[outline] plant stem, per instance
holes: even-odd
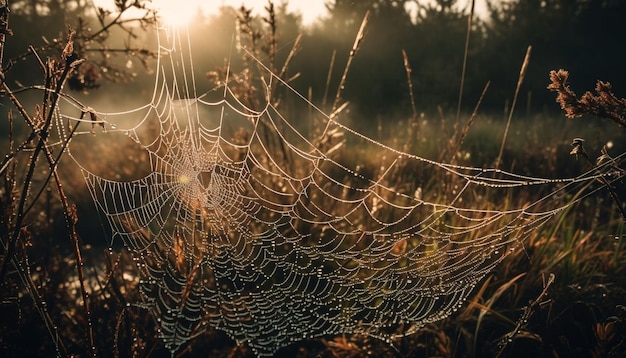
[[[460,113],[461,109],[464,86],[469,48],[470,39],[472,23],[475,5],[475,0],[472,0],[471,3],[470,13],[468,17],[468,22],[465,43],[464,54],[462,68],[461,80],[459,88],[459,93],[457,106],[456,121],[457,124],[460,119]]]
[[[339,84],[333,104],[329,113],[333,114],[338,107],[341,101],[341,94],[343,91],[347,78],[348,73],[352,62],[360,46],[365,35],[365,31],[371,14],[368,9],[363,19],[358,32],[356,36],[355,41],[351,50],[342,76]]]
[[[528,46],[520,71],[512,104],[508,114],[508,117],[499,152],[498,156],[495,163],[495,169],[499,169],[500,166],[504,148],[506,141],[510,125],[521,86],[526,72],[530,57],[532,46]]]

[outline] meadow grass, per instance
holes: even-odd
[[[623,352],[621,341],[624,337],[622,296],[624,292],[626,259],[623,247],[623,221],[607,193],[602,192],[571,207],[537,231],[523,245],[524,249],[512,254],[485,279],[459,313],[393,344],[402,356],[475,356],[492,355],[502,350],[507,357],[531,350],[544,354],[553,352],[560,356],[578,353]],[[47,191],[36,210],[42,214],[29,218],[29,235],[18,242],[15,258],[31,273],[34,287],[38,288],[38,302],[34,302],[13,274],[7,274],[2,308],[5,313],[2,328],[4,352],[40,354],[51,353],[56,349],[45,333],[46,325],[36,313],[42,302],[46,302],[50,319],[59,329],[58,334],[71,344],[67,352],[85,354],[87,318],[82,306],[81,291],[75,265],[76,257],[58,213],[61,209],[56,193]],[[90,314],[94,329],[94,343],[99,353],[152,355],[164,352],[155,334],[157,327],[146,312],[128,303],[138,301],[136,289],[138,278],[133,262],[125,249],[105,249],[104,227],[95,214],[89,215],[90,199],[76,174],[64,173],[67,182],[78,183],[67,195],[79,205],[79,234],[90,243],[80,246],[85,273],[83,280],[90,297]],[[562,126],[545,124],[572,121],[564,118],[539,116],[512,123],[503,164],[510,163],[515,171],[530,169],[538,176],[560,173],[564,176],[577,175],[585,167],[571,155],[568,137],[572,135],[598,139],[589,141],[589,148],[603,145],[604,127],[574,123],[564,130]],[[284,356],[362,356],[368,352],[382,356],[396,356],[398,352],[377,339],[357,336],[340,336],[296,343],[278,352]],[[457,157],[459,163],[478,166],[494,162],[505,122],[499,118],[478,116]],[[210,331],[192,343],[180,356],[194,356],[208,351],[218,355],[248,356],[250,352],[236,345],[219,332]],[[422,117],[420,128],[423,138],[415,150],[424,155],[436,157],[449,143],[439,135],[442,126],[437,118]],[[406,133],[401,123],[380,141],[395,143]],[[120,167],[127,166],[128,158],[110,155],[111,161],[119,160]],[[36,350],[28,342],[39,336],[40,344]],[[4,206],[4,218],[10,217],[11,209]],[[3,180],[5,185],[11,181],[6,172]],[[475,203],[476,208],[483,210],[485,203]],[[555,282],[547,284],[551,273]],[[406,178],[393,178],[399,184]],[[18,165],[29,159],[22,156]],[[574,198],[564,196],[563,203]],[[109,157],[106,152],[99,152],[100,156]],[[529,191],[527,200],[535,195]],[[117,148],[110,151],[125,153]]]
[[[512,254],[478,285],[461,311],[390,345],[370,337],[343,335],[294,343],[278,352],[278,356],[323,357],[355,357],[368,355],[385,357],[480,356],[622,356],[626,351],[626,308],[624,302],[626,275],[626,254],[624,250],[624,221],[607,191],[601,191],[596,195],[574,204],[531,235],[521,249]],[[109,248],[91,234],[106,237],[106,229],[96,214],[89,214],[91,199],[82,183],[82,175],[59,166],[60,174],[53,179],[58,183],[69,183],[64,190],[53,190],[45,183],[57,167],[52,159],[39,166],[31,151],[16,148],[12,129],[7,138],[2,138],[2,154],[15,155],[1,173],[0,228],[3,260],[8,267],[3,275],[1,299],[0,349],[6,356],[31,355],[161,356],[169,354],[159,341],[156,324],[146,311],[131,303],[139,302],[137,269],[128,251],[116,246]],[[614,124],[600,122],[592,118],[566,119],[558,115],[508,116],[506,121],[498,115],[469,114],[466,127],[459,126],[460,112],[448,120],[442,109],[437,115],[419,115],[414,108],[412,117],[380,125],[374,139],[430,159],[480,167],[498,166],[503,169],[543,177],[573,177],[587,170],[587,164],[570,155],[572,138],[583,137],[588,153],[598,153],[606,143],[613,143],[612,151],[623,153],[623,133],[616,131]],[[186,347],[178,356],[207,356],[244,357],[253,354],[244,346],[238,346],[221,332],[210,330]],[[133,163],[137,163],[136,148],[108,147],[97,152],[98,159],[107,158],[107,171],[132,175]],[[38,130],[22,132],[22,137],[34,134],[31,143],[46,135],[45,120],[42,127],[30,122],[28,112],[23,112],[20,119],[10,121],[11,125],[31,125]],[[31,186],[45,188],[30,209],[23,207]],[[513,198],[512,207],[542,195],[529,188],[523,197]],[[390,187],[412,179],[407,172],[399,172]],[[364,166],[377,166],[375,153],[361,153],[360,158],[371,158]],[[341,94],[339,89],[334,99],[333,113],[341,108]],[[561,198],[563,206],[575,199],[575,194]],[[624,195],[622,182],[614,184],[619,194]],[[423,189],[437,191],[435,180]],[[475,202],[475,208],[484,210],[485,202]],[[358,52],[358,36],[351,54]],[[53,90],[46,100],[55,101]],[[341,82],[348,76],[349,62]]]

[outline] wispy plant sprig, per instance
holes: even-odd
[[[594,169],[601,165],[603,160],[610,159],[605,147],[602,150],[602,155],[595,163],[589,156],[583,146],[584,140],[580,138],[575,138],[572,144],[573,148],[570,154],[577,156],[575,157],[582,156]],[[613,200],[618,208],[623,218],[624,222],[626,222],[626,212],[623,205],[611,183],[604,177],[600,177],[600,181],[604,184],[609,191],[610,195]]]
[[[568,118],[573,118],[580,117],[585,114],[590,114],[602,118],[609,119],[622,127],[626,127],[626,99],[617,97],[611,90],[613,88],[609,82],[597,81],[595,91],[597,95],[592,94],[590,91],[585,92],[579,99],[567,83],[569,76],[569,72],[560,68],[557,72],[554,70],[550,72],[550,83],[547,88],[552,91],[557,92],[556,102],[559,103]]]
[[[149,49],[139,41],[138,31],[145,31],[155,24],[157,18],[155,12],[146,6],[146,1],[119,0],[115,2],[115,8],[110,10],[93,5],[97,24],[90,22],[83,14],[76,16],[73,26],[73,51],[85,61],[74,67],[68,76],[67,84],[71,90],[87,92],[93,89],[99,88],[104,79],[114,82],[125,82],[135,77],[135,71],[128,67],[127,63],[120,65],[119,61],[111,61],[114,55],[125,55],[142,64],[145,70],[150,71],[150,60],[157,59],[157,53]],[[40,45],[31,45],[28,50],[14,57],[10,58],[4,69],[5,76],[12,64],[17,63],[38,53],[47,56],[57,56],[64,51],[65,40],[61,37],[57,37],[49,41],[44,39],[44,43]],[[0,47],[5,42],[5,34],[9,35],[13,33],[4,22],[0,22]],[[119,31],[127,37],[122,46],[112,45],[110,38],[120,35],[115,31]],[[0,6],[0,13],[8,10],[8,4],[4,7]]]

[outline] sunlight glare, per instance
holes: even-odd
[[[202,10],[202,0],[179,0],[175,1],[169,0],[154,0],[153,3],[162,22],[167,25],[176,27],[189,25],[189,24],[197,13]]]

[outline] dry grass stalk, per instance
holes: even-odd
[[[287,72],[288,66],[291,62],[299,50],[300,50],[301,44],[302,35],[300,33],[295,40],[292,46],[292,48],[287,57],[283,65],[279,74],[277,76],[283,79]],[[288,80],[288,82],[291,82],[294,78]]]
[[[324,110],[326,109],[327,101],[332,75],[332,73],[336,56],[336,50],[333,50],[327,74],[325,89],[322,101],[322,107]]]
[[[268,53],[270,65],[271,72],[274,73],[276,72],[275,65],[275,59],[278,46],[277,23],[276,15],[273,1],[269,1],[267,6],[265,7],[268,17],[262,20],[269,26],[270,30],[270,35],[268,38],[267,48],[266,52]]]
[[[496,353],[496,357],[501,357],[509,343],[526,327],[531,316],[536,309],[545,303],[545,300],[548,295],[548,291],[555,281],[556,276],[552,273],[550,273],[547,278],[543,275],[543,289],[536,299],[530,303],[530,305],[524,307],[523,312],[514,329],[505,336],[499,349]]]
[[[402,52],[403,58],[403,62],[405,70],[407,77],[407,84],[408,84],[410,100],[413,118],[415,120],[418,116],[415,102],[415,98],[413,88],[413,84],[411,76],[412,74],[412,68],[411,68],[408,56],[405,50],[403,48]]]
[[[461,108],[464,86],[469,48],[470,38],[473,18],[475,5],[475,0],[471,0],[470,13],[468,17],[468,21],[466,35],[464,53],[461,78],[459,89],[456,118],[456,123],[458,123],[460,116]]]
[[[409,92],[412,115],[410,119],[409,134],[406,139],[403,150],[406,152],[416,153],[415,152],[419,143],[418,138],[420,131],[420,117],[417,111],[414,92],[413,87],[412,74],[412,70],[408,56],[405,50],[403,48],[402,52],[403,58],[403,62],[407,78],[408,92]]]
[[[527,69],[531,54],[532,46],[528,46],[519,74],[515,92],[505,128],[501,144],[499,153],[495,163],[495,168],[499,169],[503,153],[504,148],[508,134],[509,129],[512,118],[517,100],[521,86],[523,82]]]
[[[461,132],[455,147],[451,153],[451,161],[454,162],[456,156],[462,145],[465,138],[469,132],[469,130],[478,112],[478,109],[490,85],[490,81],[488,81],[485,86],[473,111],[470,117]]]
[[[371,14],[369,9],[364,16],[358,32],[356,36],[355,41],[351,50],[342,76],[336,94],[335,99],[330,111],[331,113],[335,111],[340,104],[341,100],[341,94],[345,86],[346,81],[349,70],[352,62],[360,46],[365,35],[366,30],[369,20]]]

